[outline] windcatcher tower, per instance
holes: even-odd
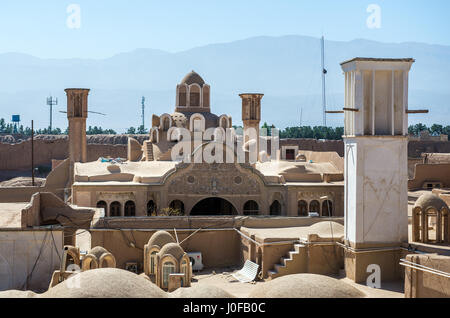
[[[345,241],[345,267],[347,277],[357,282],[365,282],[372,271],[370,265],[379,265],[382,282],[400,277],[401,244],[408,241],[407,151],[408,117],[408,75],[414,59],[382,59],[356,58],[341,64],[345,77],[345,131],[344,135],[345,151]]]
[[[67,115],[69,123],[69,148],[70,170],[70,183],[72,183],[73,177],[73,168],[75,162],[87,162],[87,151],[86,128],[86,121],[88,114],[88,99],[89,89],[67,89],[65,90],[67,97]]]
[[[259,129],[261,118],[261,100],[265,94],[240,94],[242,101],[242,120],[244,125],[243,129],[244,131],[244,143],[248,142],[252,137],[256,139],[256,144],[257,150],[256,154],[259,154],[259,135],[260,131]],[[256,133],[256,136],[252,136],[252,134],[248,133],[252,127]]]

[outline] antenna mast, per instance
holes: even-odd
[[[300,113],[300,127],[302,127],[302,115],[303,109],[301,106]]]
[[[325,77],[327,73],[327,69],[326,71],[325,66],[324,58],[325,60],[324,53],[324,36],[322,36],[321,41],[321,53],[322,73],[322,94],[323,114],[323,125],[327,127],[326,118],[326,113],[327,109],[326,102],[326,81]]]
[[[142,126],[144,130],[145,128],[145,98],[143,95],[141,103],[142,105]]]
[[[52,127],[52,108],[58,104],[58,99],[51,96],[47,98],[47,105],[50,106],[50,119],[49,132],[51,135]]]

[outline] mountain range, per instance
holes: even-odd
[[[49,123],[49,111],[45,98],[51,94],[59,99],[59,104],[54,107],[53,126],[65,129],[67,122],[64,114],[66,103],[64,89],[70,87],[90,88],[89,109],[107,115],[89,114],[88,125],[114,129],[118,132],[124,132],[128,127],[141,125],[141,96],[146,96],[145,125],[149,127],[152,114],[172,113],[174,108],[176,86],[187,73],[195,69],[211,87],[211,109],[216,115],[227,114],[232,115],[234,124],[241,124],[241,103],[238,94],[246,92],[264,93],[262,112],[262,120],[281,128],[289,126],[322,124],[320,42],[318,38],[295,35],[277,37],[257,37],[226,43],[213,44],[175,53],[152,49],[139,49],[103,59],[43,59],[20,53],[10,53],[0,54],[0,118],[10,120],[12,114],[20,114],[23,124],[29,126],[32,118],[37,128],[47,127]],[[325,41],[325,60],[327,72],[327,98],[328,110],[343,108],[344,92],[344,79],[339,63],[354,57],[377,57],[398,58],[411,57],[416,59],[410,74],[410,91],[409,108],[414,109],[430,109],[430,114],[410,116],[410,124],[418,123],[450,125],[450,106],[450,84],[448,78],[450,71],[450,46],[435,45],[420,43],[384,43],[360,39],[347,42]],[[343,115],[328,115],[328,124],[335,126],[343,126]]]

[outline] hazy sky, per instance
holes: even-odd
[[[307,35],[319,37],[323,32],[328,40],[352,40],[358,38],[363,38],[386,42],[406,42],[410,41],[450,45],[450,21],[447,17],[450,11],[450,1],[446,0],[294,0],[194,0],[190,1],[172,0],[159,1],[151,0],[74,0],[70,1],[54,0],[16,0],[0,2],[0,53],[11,52],[20,52],[46,58],[67,58],[71,57],[94,58],[102,58],[139,48],[153,48],[174,52],[212,43],[232,41],[260,35],[278,36],[292,34]],[[367,10],[370,4],[377,4],[381,10],[381,28],[368,28],[366,21],[371,14]],[[70,4],[77,4],[80,9],[80,28],[69,28],[66,23],[71,13],[66,13]]]

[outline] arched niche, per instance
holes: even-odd
[[[201,94],[202,88],[196,83],[194,83],[189,86],[189,106],[192,107],[202,107],[201,100]]]
[[[219,127],[220,127],[226,130],[228,128],[230,128],[230,124],[229,119],[227,115],[221,115],[219,118]]]
[[[177,87],[177,106],[180,107],[187,107],[188,103],[188,86],[185,84],[179,84]]]
[[[150,141],[153,143],[159,143],[159,129],[155,127],[151,129],[150,134]]]
[[[206,84],[205,84],[202,89],[203,93],[203,100],[202,107],[206,108],[210,108],[210,86]]]
[[[190,131],[193,132],[197,131],[198,132],[203,132],[205,131],[206,123],[205,119],[203,115],[199,113],[194,113],[190,118]]]
[[[172,116],[166,113],[162,115],[161,114],[160,121],[160,129],[163,131],[168,131],[172,125]]]
[[[305,217],[309,216],[308,215],[308,204],[307,202],[303,200],[299,200],[298,203],[298,216]]]

